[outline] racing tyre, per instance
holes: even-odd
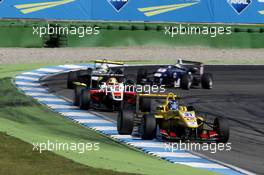
[[[87,70],[87,74],[90,75],[92,74],[93,69],[92,68],[88,68]]]
[[[120,110],[118,114],[117,121],[117,130],[120,135],[131,135],[133,130],[134,123],[134,119],[133,112],[128,110]]]
[[[202,88],[207,89],[212,89],[213,85],[212,75],[208,73],[204,73],[206,74],[203,74],[201,78],[201,82]]]
[[[151,140],[155,138],[156,134],[156,130],[157,126],[155,117],[153,116],[155,115],[147,114],[149,115],[144,115],[142,118],[142,120],[140,126],[140,134],[142,139],[145,140]]]
[[[181,81],[181,88],[187,90],[189,90],[191,86],[191,84],[192,84],[190,75],[186,74],[182,76]]]
[[[74,90],[73,101],[73,105],[78,106],[79,106],[79,103],[80,99],[79,101],[81,93],[81,92],[84,87],[80,86],[75,86]]]
[[[140,108],[141,112],[150,112],[151,110],[151,99],[150,98],[146,98],[142,97],[140,101],[140,106],[141,110]]]
[[[123,74],[123,71],[121,69],[117,69],[115,72],[115,74]]]
[[[223,143],[227,143],[229,138],[229,125],[227,121],[228,120],[221,119],[223,118],[216,118],[214,121],[214,131],[216,131],[219,136],[219,140],[216,142]]]
[[[74,82],[78,80],[78,75],[76,71],[73,71],[68,73],[67,82],[67,88],[70,89],[74,89],[75,85],[74,86]]]
[[[86,110],[90,108],[90,93],[89,89],[85,89],[87,88],[81,90],[81,92],[79,102],[80,109]]]
[[[145,79],[147,74],[147,70],[146,70],[142,68],[140,68],[137,72],[137,84],[141,84],[142,83],[142,79]]]
[[[89,68],[85,70],[81,70],[77,71],[78,73],[77,72],[78,76],[84,76],[89,75],[89,71],[90,73],[91,68]]]

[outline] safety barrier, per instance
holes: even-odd
[[[204,23],[243,23],[264,24],[264,0],[145,0],[141,1],[133,0],[64,0],[14,0],[10,1],[6,0],[0,0],[0,18],[38,19],[53,20],[84,20],[123,21],[166,22],[181,22]]]

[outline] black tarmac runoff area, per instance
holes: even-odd
[[[213,65],[211,66],[205,66],[205,72],[212,73],[214,81],[213,89],[209,90],[198,88],[192,89],[188,91],[177,88],[173,89],[168,89],[168,91],[172,91],[182,97],[183,97],[183,103],[186,104],[192,105],[200,112],[206,114],[210,118],[219,117],[227,119],[230,125],[230,137],[229,141],[232,147],[231,151],[217,151],[216,153],[212,153],[209,151],[199,151],[199,153],[210,158],[259,174],[264,174],[264,66],[250,66],[244,65],[230,66],[232,65],[222,66]],[[73,90],[66,89],[67,73],[63,73],[46,78],[43,82],[50,89],[51,93],[61,96],[67,99],[71,100],[73,96]],[[129,77],[135,76],[137,71],[140,66],[125,67],[125,74]],[[92,111],[104,116],[105,116],[114,121],[116,120],[117,112],[108,112]],[[157,66],[143,66],[150,71],[157,69]]]

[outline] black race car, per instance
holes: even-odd
[[[175,65],[164,66],[160,67],[157,71],[149,73],[146,69],[142,68],[138,70],[137,75],[137,83],[140,84],[149,84],[164,85],[168,87],[180,87],[187,90],[191,88],[192,87],[201,85],[203,89],[212,89],[213,85],[213,79],[211,74],[209,73],[204,73],[204,66],[203,64],[199,62],[189,61],[178,59]]]
[[[113,61],[105,60],[95,60],[94,62],[94,66],[93,68],[89,68],[85,70],[75,70],[68,73],[67,82],[67,88],[70,89],[74,89],[75,85],[74,86],[74,82],[80,82],[85,84],[89,84],[91,74],[123,74],[123,69],[125,68],[121,67],[125,64],[122,62]]]

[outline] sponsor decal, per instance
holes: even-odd
[[[108,3],[118,12],[120,12],[123,7],[127,4],[129,0],[107,0]]]
[[[26,14],[30,13],[35,12],[46,9],[58,6],[70,3],[76,1],[74,0],[61,0],[59,1],[45,2],[37,3],[23,4],[15,5],[15,8],[19,9],[22,12],[20,13]]]
[[[259,13],[262,15],[264,15],[264,10],[260,10]],[[263,3],[264,3],[264,0],[258,0],[258,2]]]
[[[173,11],[184,8],[192,6],[201,2],[198,0],[194,0],[196,1],[187,1],[184,3],[173,4],[167,5],[157,6],[147,7],[139,8],[137,9],[145,15],[145,16],[149,17],[161,14],[168,12]]]
[[[232,7],[235,12],[239,15],[244,11],[245,11],[246,8],[249,7],[249,6],[252,2],[252,0],[227,0],[228,4]]]

